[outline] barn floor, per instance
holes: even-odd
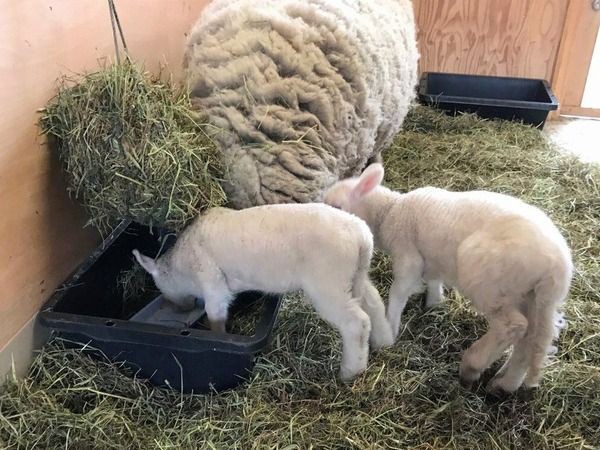
[[[565,233],[573,249],[577,272],[566,308],[569,325],[560,338],[558,356],[551,361],[541,387],[500,400],[486,395],[483,386],[491,373],[471,392],[460,387],[457,374],[461,351],[485,331],[485,322],[472,313],[463,299],[452,293],[445,305],[424,314],[416,297],[405,311],[403,333],[394,347],[372,355],[368,371],[351,385],[341,385],[335,379],[339,358],[339,337],[294,296],[287,300],[282,310],[269,352],[259,358],[251,382],[236,390],[208,396],[186,396],[153,387],[128,377],[120,367],[88,358],[83,351],[64,350],[60,342],[49,343],[35,362],[27,379],[7,384],[0,392],[0,448],[69,448],[86,449],[213,448],[224,449],[279,448],[294,449],[321,448],[467,449],[536,448],[600,448],[600,169],[551,149],[538,131],[515,124],[485,122],[470,116],[449,118],[419,107],[410,114],[403,131],[385,155],[387,185],[403,190],[429,184],[456,189],[487,188],[519,196],[545,209]],[[379,255],[372,274],[384,295],[391,280],[389,260]]]
[[[550,138],[553,142],[567,152],[575,155],[584,162],[600,163],[600,119],[593,119],[566,117],[560,117],[559,119],[547,122],[545,126],[544,131]]]

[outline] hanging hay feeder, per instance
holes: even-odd
[[[223,173],[217,148],[209,134],[210,130],[204,118],[192,109],[188,96],[144,72],[128,61],[83,76],[75,83],[71,80],[64,80],[58,93],[42,111],[41,128],[44,134],[54,141],[67,176],[69,193],[77,198],[87,210],[90,216],[89,222],[106,235],[119,220],[128,219],[147,225],[179,230],[201,210],[223,204],[225,196],[219,181]]]

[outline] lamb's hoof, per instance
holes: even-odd
[[[501,379],[493,379],[486,385],[486,392],[490,395],[494,397],[499,399],[503,399],[511,395],[514,391],[505,388],[500,380]]]
[[[393,341],[391,342],[370,342],[370,349],[372,352],[376,352],[383,349],[391,347],[393,345]]]
[[[433,310],[441,305],[441,301],[440,300],[432,301],[424,300],[422,306],[423,304],[422,309],[425,311]]]
[[[225,321],[212,321],[210,324],[211,331],[219,333],[226,333],[226,325]]]
[[[371,350],[375,351],[393,346],[395,341],[390,329],[389,333],[383,333],[375,337],[373,336],[370,340],[370,344]]]
[[[539,387],[540,385],[540,377],[533,377],[535,378],[526,377],[523,383],[523,386],[528,389],[535,389]]]
[[[462,387],[466,389],[471,390],[474,384],[480,377],[480,373],[475,369],[470,367],[466,367],[463,365],[461,365],[459,373],[459,380]]]
[[[467,390],[472,390],[474,382],[474,381],[459,377],[459,380],[461,387]]]
[[[339,376],[340,381],[344,384],[351,384],[362,372],[363,371],[350,370],[342,368],[341,368],[338,376]]]

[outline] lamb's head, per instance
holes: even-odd
[[[384,174],[383,166],[379,163],[373,163],[366,168],[360,176],[346,179],[338,182],[325,191],[323,198],[324,203],[353,214],[365,219],[367,195],[379,186],[383,180]]]
[[[171,265],[169,258],[164,256],[156,260],[142,254],[136,249],[132,252],[139,264],[153,277],[155,284],[162,294],[164,298],[178,307],[181,311],[189,311],[195,307],[195,297],[186,290],[186,283],[175,269]]]

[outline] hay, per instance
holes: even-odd
[[[121,368],[88,358],[83,351],[64,350],[60,342],[50,343],[35,362],[28,379],[7,384],[0,394],[0,441],[5,447],[30,448],[142,449],[157,448],[299,449],[382,448],[407,449],[600,448],[600,262],[598,188],[598,169],[559,154],[547,145],[537,131],[516,124],[483,122],[471,116],[452,119],[420,107],[411,113],[405,129],[385,155],[388,186],[404,189],[430,184],[455,188],[487,188],[518,195],[548,211],[568,237],[574,251],[578,271],[566,310],[570,325],[561,337],[558,356],[550,365],[540,388],[502,400],[486,397],[483,387],[489,372],[476,392],[461,389],[457,375],[461,352],[486,329],[484,320],[474,315],[461,298],[453,294],[444,307],[423,313],[417,300],[408,303],[401,338],[393,348],[372,355],[367,372],[349,387],[335,381],[339,360],[339,338],[333,330],[318,319],[312,309],[293,296],[283,306],[270,351],[259,358],[250,383],[238,389],[217,395],[189,396],[154,388],[126,376]],[[385,294],[391,278],[389,260],[379,254],[373,271],[378,285]]]
[[[259,322],[264,313],[265,307],[265,302],[262,297],[252,301],[242,304],[236,302],[231,306],[226,328],[228,334],[242,336],[254,336]],[[202,318],[191,327],[202,330],[211,330],[210,323],[205,313]]]
[[[256,299],[256,300],[237,305],[231,313],[227,325],[227,333],[238,335],[253,336],[260,320],[264,314],[265,306],[265,300],[262,296]]]
[[[124,304],[137,300],[143,297],[149,292],[159,294],[160,292],[155,286],[151,275],[140,265],[134,261],[134,265],[130,268],[122,270],[117,277],[117,285],[120,292]]]
[[[189,98],[185,93],[176,91],[171,85],[149,75],[128,61],[74,79],[63,79],[58,93],[42,112],[40,123],[42,131],[56,146],[67,177],[69,193],[75,196],[85,207],[90,217],[89,222],[106,235],[120,219],[131,219],[142,224],[179,230],[202,209],[222,204],[226,199],[219,182],[222,175],[222,169],[216,145],[207,133],[206,121],[192,110]]]

